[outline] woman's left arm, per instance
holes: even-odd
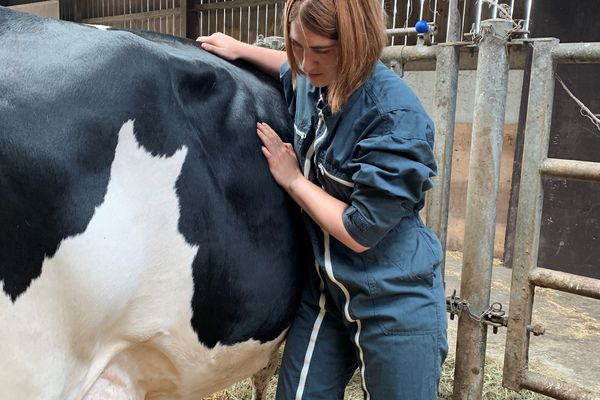
[[[344,211],[348,208],[347,204],[330,195],[324,190],[308,180],[301,172],[292,146],[288,143],[284,143],[274,131],[267,124],[257,123],[257,133],[263,144],[262,151],[268,163],[271,172],[274,178],[309,216],[327,232],[349,248],[358,253],[364,252],[369,249],[353,239],[346,229],[342,218]]]

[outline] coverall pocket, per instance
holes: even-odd
[[[438,290],[435,290],[434,273],[439,263],[440,255],[433,246],[435,242],[429,242],[428,238],[418,228],[406,231],[401,241],[394,240],[395,246],[381,254],[373,253],[367,268],[368,283],[374,317],[385,335],[404,334],[426,334],[431,333],[439,329]]]

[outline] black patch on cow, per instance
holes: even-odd
[[[231,344],[252,338],[263,341],[275,339],[290,323],[297,304],[305,267],[296,206],[273,181],[261,152],[254,125],[258,120],[267,122],[289,142],[292,137],[292,126],[277,82],[241,63],[231,64],[199,49],[193,41],[153,33],[116,30],[102,31],[93,27],[27,15],[0,7],[0,186],[2,205],[0,209],[0,281],[13,302],[26,292],[32,281],[40,276],[44,257],[52,257],[63,239],[84,232],[98,206],[104,201],[119,130],[125,121],[133,119],[137,141],[153,155],[170,156],[184,145],[189,149],[176,186],[181,208],[179,228],[189,243],[200,246],[193,264],[194,291],[192,324],[200,341],[210,347],[218,343]]]

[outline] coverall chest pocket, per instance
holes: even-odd
[[[373,316],[378,322],[383,333],[387,335],[409,335],[428,334],[437,330],[439,325],[440,315],[436,293],[434,278],[435,271],[441,260],[441,253],[430,239],[427,230],[423,228],[416,227],[399,231],[393,230],[375,247],[370,255],[367,268],[368,284],[373,310]]]
[[[307,153],[314,135],[314,125],[311,118],[306,117],[306,118],[297,117],[294,123],[294,141],[293,145],[299,160],[304,157]]]

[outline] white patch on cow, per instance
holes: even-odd
[[[102,30],[107,31],[105,30],[111,29],[111,26],[102,25],[96,24],[83,24],[85,25],[96,28]]]
[[[0,291],[0,399],[118,400],[152,398],[197,399],[251,375],[266,365],[270,355],[282,340],[283,334],[273,342],[262,344],[253,340],[231,346],[218,345],[211,350],[200,344],[190,324],[193,287],[191,264],[199,247],[188,244],[178,230],[179,206],[175,186],[188,150],[181,148],[171,157],[155,157],[140,147],[135,138],[133,121],[128,121],[121,128],[106,195],[83,234],[64,239],[53,257],[45,259],[41,274],[14,304]]]

